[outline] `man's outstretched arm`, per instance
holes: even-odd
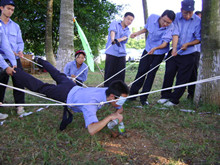
[[[91,123],[93,124],[88,125],[88,132],[91,134],[89,135],[93,135],[98,132],[106,126],[109,121],[110,123],[110,121],[115,119],[119,119],[119,123],[123,120],[123,116],[119,113],[117,112],[115,113],[114,113],[108,116],[102,120],[96,123]]]

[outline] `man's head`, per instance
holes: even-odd
[[[175,19],[175,13],[171,10],[165,10],[161,16],[159,20],[160,27],[166,27],[170,25]]]
[[[115,80],[117,81],[114,81],[111,83],[106,91],[106,95],[108,99],[106,100],[110,101],[108,100],[113,100],[117,99],[121,96],[123,97],[127,97],[129,93],[129,91],[128,87],[124,82],[120,80]],[[119,106],[115,104],[115,102],[112,102],[111,104],[116,107]]]
[[[201,18],[202,16],[202,12],[200,11],[196,11],[195,14]]]
[[[130,12],[126,12],[124,16],[123,21],[122,21],[125,27],[129,26],[133,21],[134,19],[134,14]]]
[[[77,63],[81,65],[85,60],[86,56],[86,53],[82,50],[78,50],[75,54],[75,58]]]
[[[181,4],[182,8],[181,9],[182,14],[184,19],[188,20],[191,19],[191,18],[193,14],[194,8],[194,4],[195,4],[194,0],[183,0]]]
[[[14,12],[15,6],[15,4],[13,0],[1,0],[0,8],[1,10],[1,15],[2,15],[7,18],[10,18]]]

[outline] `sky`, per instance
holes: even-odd
[[[133,22],[130,26],[131,27],[143,27],[144,25],[143,9],[142,4],[142,0],[107,0],[114,3],[118,5],[126,5],[125,9],[122,11],[121,15],[123,16],[125,12],[129,11],[135,14],[135,18]],[[180,11],[181,5],[181,1],[183,0],[147,0],[148,10],[148,15],[155,14],[161,15],[162,14],[164,10],[169,9],[169,10],[173,10],[175,13]],[[199,10],[200,12],[202,9],[202,0],[195,0],[195,11]],[[122,18],[120,17],[116,18],[118,19]]]

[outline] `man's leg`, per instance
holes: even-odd
[[[64,73],[62,73],[58,70],[51,64],[49,62],[39,58],[37,59],[37,63],[38,63],[43,66],[43,68],[47,70],[51,76],[56,82],[58,84],[64,83],[66,82],[73,81],[68,78],[67,77]]]
[[[159,69],[159,65],[157,68],[153,69],[156,66],[161,63],[164,58],[164,55],[150,55],[153,56],[154,59],[153,60],[149,70],[154,69],[147,75],[147,79],[146,79],[141,93],[149,92],[151,90],[153,83],[154,79],[158,69]],[[148,95],[144,95],[140,97],[140,100],[142,104],[145,103],[148,97]]]
[[[4,71],[0,73],[0,82],[7,85],[8,83],[9,77],[5,71]],[[6,87],[5,86],[1,86],[0,84],[0,102],[3,102],[4,100],[5,93]]]
[[[179,56],[177,57],[178,71],[176,79],[176,86],[183,84],[188,83],[193,70],[195,59],[195,54],[191,53],[193,54]],[[179,100],[184,93],[186,87],[182,87],[180,88],[176,88],[172,94],[171,93],[170,101],[175,104],[178,104],[179,102]]]
[[[174,57],[170,58],[170,59],[166,61],[166,67],[163,83],[162,89],[166,88],[174,86],[173,85],[174,79],[176,75],[177,68],[176,61],[176,57]],[[172,90],[166,90],[161,92],[161,98],[164,99],[169,99],[171,94]],[[172,49],[169,53],[167,58],[168,58],[172,55],[171,54]]]
[[[15,103],[25,103],[25,96],[24,92],[21,92],[17,90],[13,90],[13,92]],[[23,84],[21,84],[17,83],[15,79],[12,77],[13,86],[21,89],[25,89],[24,88]],[[22,65],[20,59],[17,59],[17,68],[21,68],[19,69],[23,70]]]
[[[141,78],[137,81],[136,80],[143,75],[148,71],[149,71],[151,62],[152,62],[153,58],[151,55],[148,55],[146,56],[140,60],[139,66],[138,67],[138,71],[137,73],[134,81],[135,81],[132,85],[130,89],[130,93],[129,95],[139,94],[138,93],[138,92],[143,85],[146,75]],[[147,54],[147,52],[145,49],[142,55],[142,57]]]

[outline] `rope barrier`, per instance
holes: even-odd
[[[148,74],[155,69],[160,66],[162,62],[166,62],[167,61],[174,56],[170,56],[170,57],[160,63],[144,74],[132,82],[128,85],[129,87],[134,83],[143,77]],[[177,52],[177,53],[181,51],[183,49],[179,49]]]
[[[175,86],[162,89],[148,92],[143,93],[139,94],[133,95],[126,97],[126,99],[140,96],[154,93],[163,91],[167,90],[174,89],[187,86],[192,85],[208,82],[218,80],[220,79],[220,76],[216,76],[214,77],[213,77],[201,80],[188,83]],[[65,106],[63,105],[67,106],[71,106],[88,105],[102,105],[119,100],[121,99],[114,99],[116,100],[105,101],[107,102],[93,103],[80,103],[68,104],[64,103],[58,104],[2,104],[1,106],[5,107],[12,106]]]

